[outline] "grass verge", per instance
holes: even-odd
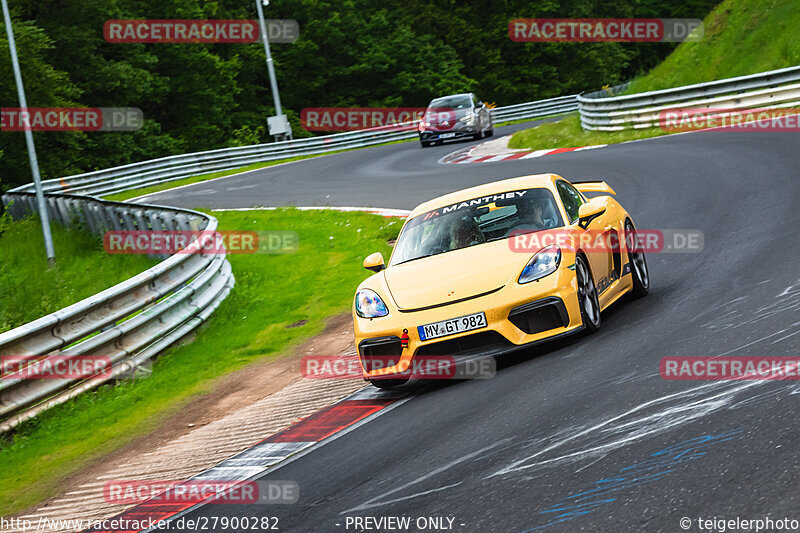
[[[101,242],[94,237],[76,229],[66,229],[51,223],[57,265],[48,267],[39,218],[29,218],[13,222],[6,216],[0,219],[0,307],[0,332],[6,331],[56,311],[108,288],[148,269],[157,262],[144,256],[112,255],[105,253]]]
[[[616,132],[586,131],[582,129],[578,115],[574,115],[557,122],[548,122],[533,128],[519,131],[513,134],[508,147],[516,149],[542,149],[576,147],[605,144],[610,144],[665,135],[668,133],[658,128],[653,128],[638,130],[627,130]]]
[[[360,266],[364,256],[376,251],[390,252],[387,240],[397,236],[401,222],[371,214],[328,211],[301,212],[293,208],[273,211],[232,212],[213,213],[220,220],[220,230],[291,230],[299,233],[300,245],[297,253],[285,255],[229,255],[236,278],[234,289],[193,342],[170,350],[154,363],[152,375],[146,379],[109,385],[52,409],[20,426],[15,433],[0,440],[0,516],[16,513],[59,493],[64,479],[94,461],[157,428],[161,422],[199,395],[210,390],[215,379],[259,359],[275,357],[323,330],[326,318],[349,309],[355,286],[369,274]],[[286,328],[302,320],[309,321],[300,327]]]
[[[632,93],[663,89],[767,71],[797,65],[800,61],[800,41],[797,37],[797,29],[800,25],[800,11],[797,0],[724,0],[704,19],[704,37],[701,41],[681,43],[664,61],[644,76],[632,82],[627,92]]]

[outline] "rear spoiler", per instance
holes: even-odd
[[[600,180],[596,180],[592,181],[587,181],[571,182],[574,187],[579,191],[583,193],[589,192],[592,193],[605,193],[613,195],[616,195],[615,191],[604,181]]]

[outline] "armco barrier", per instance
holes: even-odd
[[[167,258],[145,272],[80,302],[17,328],[0,334],[0,355],[13,356],[26,363],[37,361],[44,363],[47,358],[69,359],[81,356],[100,356],[110,359],[111,371],[99,377],[50,379],[0,379],[0,431],[7,431],[19,423],[50,407],[131,371],[187,335],[207,319],[231,290],[235,280],[225,254],[198,254],[187,251]],[[99,237],[109,230],[215,231],[217,227],[217,219],[191,210],[105,201],[88,196],[47,194],[46,203],[51,220],[66,226],[77,224]],[[24,192],[9,192],[2,198],[12,217],[18,218],[36,211],[35,195]]]
[[[238,168],[253,164],[274,161],[305,155],[321,154],[412,138],[418,134],[413,124],[405,128],[383,129],[379,128],[341,133],[325,136],[242,147],[228,148],[168,157],[73,176],[43,181],[44,192],[79,194],[107,195],[127,190],[159,184],[201,174]],[[568,113],[577,110],[576,95],[556,98],[492,109],[492,115],[495,122],[516,120]],[[27,184],[11,191],[33,192],[33,184]]]
[[[580,94],[577,99],[582,127],[587,130],[615,131],[659,126],[659,113],[669,109],[718,110],[733,111],[743,109],[778,109],[800,105],[800,65],[777,70],[670,89],[618,96],[611,96],[605,91]],[[721,113],[711,113],[707,116],[714,116]]]

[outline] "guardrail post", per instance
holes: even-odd
[[[123,226],[125,230],[130,231],[134,231],[137,229],[136,225],[136,221],[128,208],[122,208],[117,211],[119,211],[119,215],[123,222]]]
[[[106,206],[104,210],[109,221],[112,229],[116,231],[121,231],[124,229],[121,223],[119,215],[116,206]]]
[[[140,231],[148,231],[149,229],[148,223],[144,217],[142,209],[136,209],[133,211],[133,215],[135,218],[137,227],[136,229]]]
[[[57,212],[63,226],[66,227],[72,227],[73,224],[71,218],[69,210],[66,203],[65,199],[57,196],[54,200],[54,208]]]

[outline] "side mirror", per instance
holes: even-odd
[[[364,260],[363,265],[364,269],[370,270],[377,273],[386,268],[383,256],[379,251],[370,255]]]
[[[578,214],[578,224],[581,228],[586,229],[591,221],[603,214],[606,210],[605,202],[599,201],[595,198],[583,204],[579,207]]]

